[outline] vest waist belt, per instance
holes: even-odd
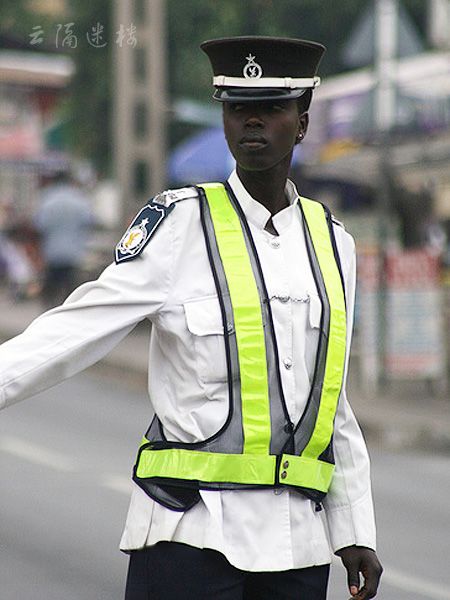
[[[261,485],[274,486],[277,482],[291,486],[310,487],[320,491],[326,492],[329,488],[334,470],[334,465],[319,460],[306,457],[283,454],[277,462],[277,456],[271,455],[247,454],[229,454],[181,449],[171,449],[155,450],[143,448],[137,467],[136,476],[142,479],[151,478],[178,479],[209,483],[226,483],[231,482],[244,485]]]

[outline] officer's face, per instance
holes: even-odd
[[[237,163],[242,169],[252,171],[260,171],[269,169],[283,161],[290,161],[293,149],[299,133],[305,134],[308,122],[307,114],[299,115],[296,100],[290,99],[289,100],[265,101],[238,103],[225,102],[223,106],[223,118],[225,135],[231,152]]]

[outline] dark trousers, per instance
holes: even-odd
[[[253,573],[240,570],[232,566],[222,554],[213,550],[196,548],[183,544],[171,542],[160,542],[154,546],[131,553],[125,595],[125,600],[325,600],[329,574],[329,565],[277,572],[263,572]]]

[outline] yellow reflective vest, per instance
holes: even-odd
[[[321,326],[313,381],[305,410],[299,422],[292,423],[285,404],[278,365],[278,353],[271,312],[262,271],[247,221],[231,189],[226,185],[211,183],[198,186],[201,219],[209,258],[216,286],[222,314],[228,374],[229,411],[227,420],[221,429],[208,439],[197,443],[170,442],[166,439],[160,422],[156,415],[140,447],[132,479],[150,496],[173,510],[186,510],[199,501],[199,489],[229,489],[288,486],[317,502],[323,499],[331,483],[334,467],[332,436],[337,405],[343,381],[346,350],[346,312],[344,288],[330,214],[322,204],[302,197],[299,204],[310,262],[322,306]]]

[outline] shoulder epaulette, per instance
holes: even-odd
[[[343,223],[337,219],[336,219],[334,215],[331,215],[331,219],[333,223],[334,224],[338,226],[339,226],[344,229],[345,232],[345,227]]]
[[[195,187],[186,187],[178,189],[172,190],[167,190],[156,196],[153,200],[156,204],[168,207],[182,200],[190,198],[197,197],[198,193]]]

